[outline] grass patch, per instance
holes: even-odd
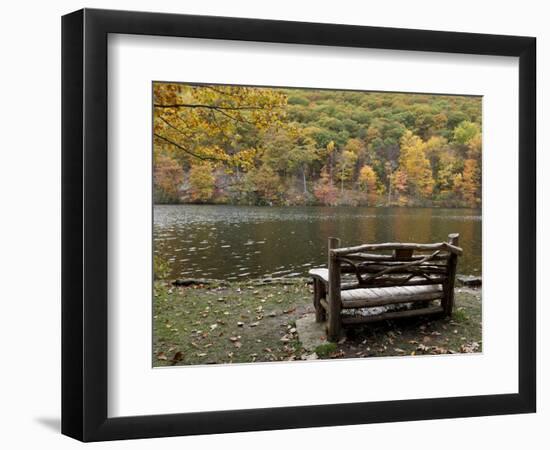
[[[300,359],[304,352],[298,339],[295,325],[297,317],[302,314],[311,294],[305,283],[293,285],[278,285],[232,284],[214,287],[175,287],[163,282],[156,282],[154,296],[154,317],[153,366],[226,363],[240,363],[260,361],[280,361]]]
[[[453,312],[452,317],[454,321],[462,323],[468,321],[468,316],[466,311],[464,307],[457,307]]]
[[[324,359],[324,358],[328,358],[331,354],[336,352],[338,348],[337,344],[335,343],[330,342],[328,343],[322,344],[318,346],[315,348],[315,352],[319,358]]]
[[[307,353],[299,340],[295,321],[306,313],[313,313],[311,287],[304,282],[287,285],[276,284],[232,283],[214,286],[175,287],[164,281],[155,281],[154,287],[153,324],[153,349],[152,362],[154,366],[235,363],[244,363],[264,361],[288,361],[304,359]],[[451,318],[413,318],[345,328],[345,337],[337,343],[323,343],[314,350],[320,359],[337,358],[478,352],[482,350],[481,327],[481,306],[480,291],[457,289],[455,293],[456,308]]]

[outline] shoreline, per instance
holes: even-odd
[[[271,284],[285,285],[300,284],[312,284],[312,277],[263,277],[261,278],[241,280],[240,281],[204,278],[185,278],[169,280],[157,280],[160,281],[167,281],[176,287],[203,286],[220,286],[236,284],[259,286]],[[481,288],[482,284],[482,277],[473,275],[461,274],[457,274],[455,281],[455,288],[462,287]]]
[[[237,207],[244,207],[273,208],[290,208],[307,207],[330,208],[343,208],[347,209],[360,208],[366,208],[381,209],[388,208],[411,209],[436,209],[465,210],[470,210],[479,211],[481,216],[482,207],[457,206],[439,205],[435,204],[431,205],[402,205],[398,204],[384,205],[354,205],[344,204],[336,205],[314,204],[292,204],[288,205],[282,204],[275,204],[271,205],[265,204],[250,204],[228,203],[203,203],[184,202],[180,203],[153,203],[153,207],[162,206],[214,206]]]

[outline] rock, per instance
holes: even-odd
[[[298,277],[294,278],[274,277],[268,277],[257,280],[253,283],[253,286],[259,286],[268,284],[287,285],[305,284],[308,280],[304,278],[300,278]]]
[[[482,278],[480,277],[468,275],[457,275],[456,278],[457,285],[476,288],[482,286]]]
[[[317,323],[315,320],[315,314],[311,313],[303,316],[296,321],[296,329],[298,336],[303,348],[307,351],[312,352],[320,345],[326,343],[326,335],[324,327],[324,323]]]
[[[222,286],[223,285],[227,285],[227,281],[210,279],[196,278],[198,279],[177,279],[172,282],[172,285],[177,286],[184,286],[182,287],[197,285],[211,285],[213,284]]]
[[[212,280],[204,279],[177,279],[172,282],[172,285],[176,286],[180,286],[203,285],[207,285],[212,283]]]

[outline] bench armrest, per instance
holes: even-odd
[[[328,269],[326,268],[315,268],[317,269],[312,269],[308,272],[311,277],[318,279],[324,283],[328,283],[329,282],[329,278]]]

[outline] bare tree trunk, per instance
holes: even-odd
[[[302,168],[303,180],[303,184],[304,194],[306,194],[308,193],[307,188],[306,174],[306,170],[305,163]]]

